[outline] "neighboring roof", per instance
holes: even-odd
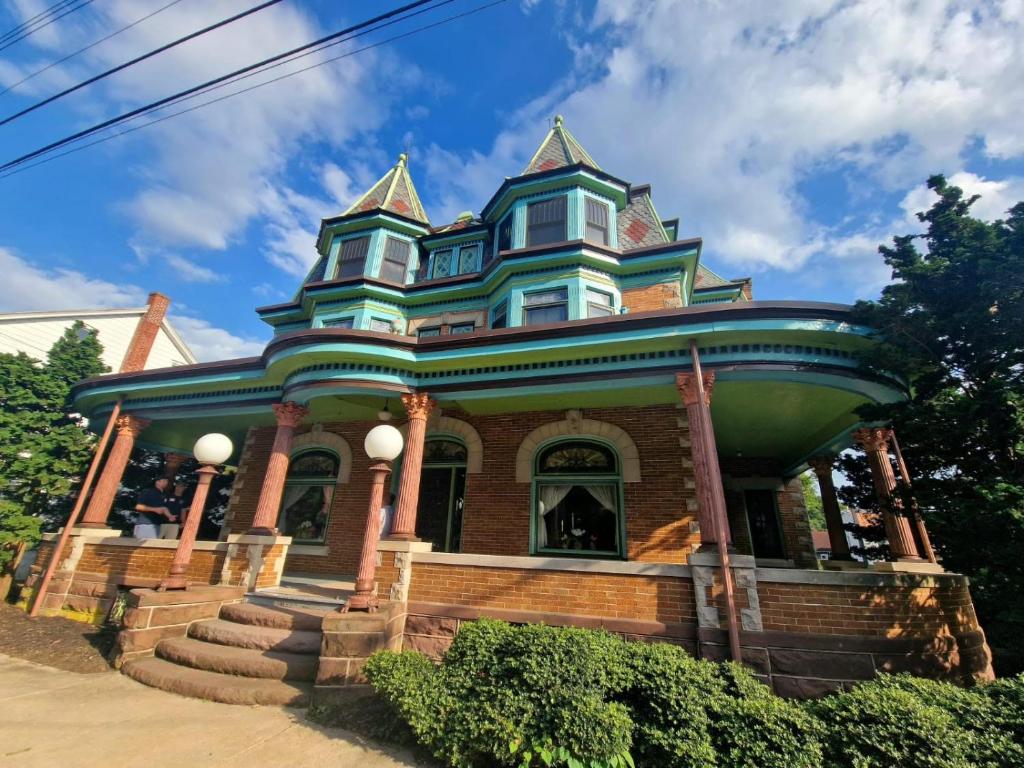
[[[814,546],[816,550],[827,550],[831,551],[831,544],[829,535],[827,531],[812,530],[812,538]]]
[[[623,251],[670,242],[658,217],[649,194],[650,189],[648,185],[631,188],[629,204],[617,214],[617,227],[619,239],[619,246]]]
[[[429,220],[414,186],[407,167],[407,155],[403,153],[399,155],[398,162],[360,198],[344,212],[345,216],[356,213],[380,209],[429,225]]]
[[[583,164],[598,170],[602,170],[579,142],[563,125],[564,119],[560,114],[554,118],[554,126],[550,129],[539,147],[523,171],[521,175],[526,175],[562,167]]]
[[[694,282],[694,288],[705,288],[724,287],[732,285],[735,281],[726,280],[715,273],[703,265],[699,265]]]
[[[482,219],[475,217],[471,211],[466,211],[459,215],[454,222],[436,227],[432,228],[431,234],[447,233],[482,225],[483,223]]]

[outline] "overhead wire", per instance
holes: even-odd
[[[145,21],[181,2],[183,0],[172,0],[166,4],[122,27],[69,54],[58,60],[54,61],[27,75],[20,80],[0,90],[0,95],[4,95],[52,68],[64,63],[101,44],[131,29]]]
[[[190,113],[237,96],[357,54],[438,27],[483,11],[504,3],[509,0],[492,0],[492,1],[437,21],[341,54],[303,68],[187,108],[120,131],[39,160],[30,164],[8,169],[0,167],[0,180],[106,142],[164,122],[178,116]]]
[[[189,41],[282,2],[284,0],[267,0],[262,3],[230,17],[221,20],[107,70],[39,101],[1,120],[0,126],[5,125],[50,103],[119,72]]]
[[[330,34],[319,39],[205,82],[198,85],[109,119],[21,156],[0,166],[0,172],[7,171],[14,167],[135,117],[172,103],[186,96],[205,90],[220,83],[233,80],[246,73],[261,69],[270,64],[292,57],[296,54],[316,47],[400,15],[431,2],[433,0],[418,0]]]
[[[95,0],[82,0],[79,4],[62,10],[63,12],[50,18],[26,31],[18,36],[5,40],[0,46],[0,52],[31,36],[40,30],[73,13],[91,4]]]
[[[60,0],[60,1],[38,13],[34,16],[24,21],[12,28],[0,34],[0,42],[9,38],[19,33],[47,15],[53,13],[62,6],[66,6],[78,1],[76,0]]]

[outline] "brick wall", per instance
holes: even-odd
[[[662,309],[682,306],[680,287],[677,281],[669,282],[622,290],[622,306],[626,307],[632,313]]]

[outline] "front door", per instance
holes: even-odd
[[[447,440],[431,440],[426,443],[420,483],[416,530],[417,537],[432,544],[433,551],[458,552],[461,547],[461,532],[466,478],[465,449],[461,444]]]
[[[744,491],[744,498],[753,554],[756,558],[777,559],[784,559],[785,555],[775,500],[775,491],[768,489],[752,489]]]

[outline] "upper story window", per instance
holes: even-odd
[[[564,194],[553,198],[529,204],[527,208],[527,246],[533,246],[565,241],[567,237],[567,198]]]
[[[491,328],[494,329],[507,328],[507,312],[508,304],[507,299],[496,306],[492,315]]]
[[[410,251],[410,246],[408,242],[389,236],[386,240],[383,260],[380,272],[381,279],[389,280],[394,282],[405,283],[406,273]]]
[[[391,333],[393,329],[393,324],[391,320],[376,318],[370,318],[369,330],[384,333]]]
[[[354,326],[354,317],[346,317],[342,318],[338,318],[322,321],[322,327],[341,328],[345,328],[352,329]]]
[[[586,289],[587,312],[587,318],[610,316],[614,314],[613,299],[611,295],[607,293],[589,288]]]
[[[363,275],[370,240],[368,236],[343,241],[342,245],[337,273],[337,278],[343,278]]]
[[[459,252],[458,274],[465,274],[477,271],[477,264],[480,247],[479,245],[461,246]]]
[[[418,338],[436,337],[441,335],[441,329],[438,325],[433,327],[422,327],[418,329],[417,334]]]
[[[510,250],[512,247],[513,223],[513,214],[510,212],[500,224],[498,236],[498,251]]]
[[[609,209],[607,204],[587,196],[585,199],[586,219],[585,240],[605,245],[609,245]]]
[[[568,319],[568,297],[567,287],[551,290],[524,294],[523,325],[536,325],[564,321]]]
[[[457,334],[461,334],[472,333],[475,329],[475,323],[471,322],[464,323],[452,324],[449,328],[449,333],[454,335]]]
[[[433,271],[432,278],[438,278],[450,276],[451,268],[451,262],[453,253],[452,249],[447,249],[435,252],[434,256]]]

